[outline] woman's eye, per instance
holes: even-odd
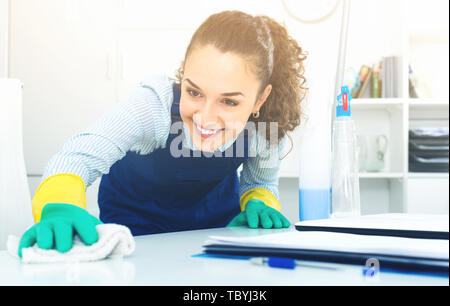
[[[199,97],[200,95],[199,93],[194,90],[192,90],[188,89],[187,91],[191,96],[195,97]]]
[[[225,104],[226,104],[230,106],[236,106],[237,104],[237,103],[231,100],[226,99],[224,100]]]
[[[187,91],[190,96],[197,98],[201,96],[201,94],[194,90],[190,89],[186,89],[186,93]],[[224,103],[228,106],[235,106],[239,104],[231,100],[227,99],[224,100]]]

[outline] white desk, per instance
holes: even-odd
[[[307,267],[298,267],[294,270],[277,269],[252,264],[246,260],[207,258],[192,257],[192,255],[202,253],[202,243],[211,235],[242,236],[266,234],[295,229],[291,227],[290,229],[272,230],[241,228],[223,228],[142,236],[136,237],[136,249],[134,254],[123,259],[107,260],[89,263],[69,264],[23,264],[18,260],[12,257],[5,251],[0,251],[0,285],[179,285],[192,286],[207,285],[211,286],[220,285],[236,286],[241,285],[253,286],[275,285],[414,285],[449,285],[449,279],[444,277],[438,277],[381,272],[376,279],[367,280],[360,267],[348,265],[335,265],[341,269],[335,270],[330,270]]]

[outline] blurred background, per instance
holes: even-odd
[[[110,106],[125,98],[142,79],[152,74],[165,74],[173,77],[184,57],[186,48],[194,31],[209,15],[225,10],[236,9],[255,15],[268,15],[286,26],[289,32],[309,54],[306,66],[310,93],[305,111],[314,125],[309,134],[322,138],[320,130],[328,130],[329,106],[333,96],[343,1],[219,0],[170,0],[160,1],[138,0],[0,0],[0,78],[16,78],[22,82],[23,150],[30,195],[34,195],[47,162],[73,134],[83,131]],[[361,205],[363,214],[393,212],[448,213],[449,199],[448,193],[449,41],[449,2],[445,0],[353,0],[351,4],[345,72],[345,82],[351,86],[353,97],[353,112],[357,127],[360,162]],[[314,168],[302,171],[300,161],[309,158],[301,149],[303,132],[300,127],[293,133],[294,145],[292,152],[283,160],[280,173],[279,190],[284,212],[291,221],[298,221],[299,174],[315,177]],[[98,179],[88,190],[88,211],[97,213]]]

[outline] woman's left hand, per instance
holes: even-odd
[[[252,199],[247,202],[245,210],[236,216],[226,227],[245,226],[247,225],[251,228],[257,228],[260,226],[267,229],[270,228],[287,228],[290,226],[290,222],[278,211],[266,205],[261,200]]]

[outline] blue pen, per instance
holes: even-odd
[[[334,265],[332,265],[325,263],[308,263],[300,262],[297,260],[291,258],[277,257],[254,257],[250,258],[250,262],[257,265],[268,265],[269,267],[289,269],[295,269],[296,266],[314,268],[324,269],[331,270],[338,270],[339,268]]]

